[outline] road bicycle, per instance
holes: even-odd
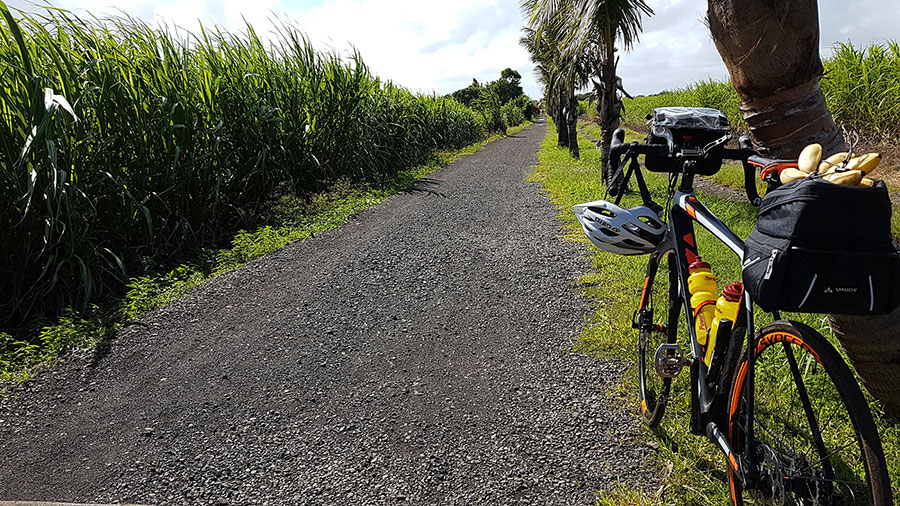
[[[638,366],[641,412],[644,422],[652,427],[660,423],[666,408],[673,380],[685,367],[690,371],[691,401],[690,433],[707,436],[725,456],[732,504],[891,505],[892,499],[883,450],[871,412],[851,370],[828,340],[813,328],[796,321],[783,320],[778,312],[771,313],[774,321],[757,330],[754,325],[754,300],[744,291],[735,320],[721,320],[709,363],[704,361],[705,350],[698,338],[688,289],[689,265],[700,256],[693,225],[696,221],[735,254],[739,263],[744,261],[744,242],[699,200],[693,189],[695,176],[716,171],[724,159],[740,161],[744,169],[744,187],[749,201],[758,207],[760,200],[755,184],[756,171],[787,163],[758,156],[744,137],[737,148],[725,148],[732,135],[727,134],[701,147],[624,142],[624,130],[616,130],[610,152],[610,167],[625,173],[620,186],[609,190],[616,198],[614,205],[593,207],[600,237],[616,237],[650,255],[639,303],[632,324],[639,338]],[[666,209],[653,201],[641,172],[639,156],[669,163]],[[611,224],[623,194],[631,177],[636,178],[643,204],[638,222]],[[659,223],[647,215],[646,208],[661,217]],[[641,239],[649,240],[654,246],[641,248]],[[683,343],[689,350],[688,357],[682,354]]]

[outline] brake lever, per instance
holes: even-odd
[[[757,207],[761,205],[761,199],[756,188],[755,179],[757,175],[753,165],[750,164],[747,159],[743,159],[742,162],[744,168],[745,190],[749,201],[753,205]],[[739,137],[738,143],[740,148],[751,153],[755,153],[750,137],[744,135]],[[770,187],[771,190],[771,182]]]
[[[758,207],[761,203],[761,198],[757,192],[755,180],[756,178],[756,171],[752,165],[747,160],[743,160],[745,189],[748,199],[752,205]]]
[[[732,139],[732,135],[729,133],[724,135],[720,138],[716,140],[711,142],[702,148],[701,152],[704,159],[707,156],[709,152],[717,147],[724,145]]]

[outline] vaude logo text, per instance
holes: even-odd
[[[831,294],[836,292],[843,293],[855,293],[859,290],[854,287],[839,287],[832,289],[831,287],[827,287],[824,291],[825,294]]]

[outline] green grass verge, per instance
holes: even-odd
[[[288,244],[340,226],[357,214],[382,202],[392,195],[409,188],[413,182],[503,136],[498,134],[456,151],[437,151],[426,164],[404,171],[377,184],[353,184],[347,181],[340,182],[329,192],[316,195],[309,202],[287,195],[275,203],[270,224],[251,231],[240,231],[234,238],[229,249],[205,251],[189,263],[182,264],[168,272],[153,276],[131,278],[125,298],[101,306],[93,305],[80,314],[69,310],[55,322],[40,321],[35,324],[35,336],[27,342],[14,339],[6,333],[0,333],[0,383],[20,383],[57,361],[63,354],[73,349],[93,347],[109,339],[127,323],[186,294],[193,288],[222,274],[229,272],[254,259],[275,251]],[[507,135],[516,134],[532,123],[528,122],[507,129]]]
[[[592,301],[597,309],[590,315],[575,349],[600,359],[620,358],[633,364],[637,353],[637,336],[631,326],[631,319],[640,295],[647,256],[624,257],[603,252],[591,246],[583,234],[571,210],[571,205],[605,198],[600,173],[600,154],[589,140],[580,139],[581,160],[572,160],[567,150],[556,147],[557,139],[554,129],[548,124],[547,135],[539,152],[539,165],[529,176],[529,180],[541,183],[559,211],[558,216],[567,231],[563,239],[585,243],[593,271],[578,278],[579,291]],[[649,492],[625,484],[598,492],[598,504],[646,504],[651,505],[728,504],[725,459],[705,438],[689,435],[689,388],[687,374],[683,374],[673,383],[673,394],[662,425],[654,430],[645,430],[643,436],[646,443],[657,448],[657,461],[662,470],[659,487]],[[703,258],[711,263],[720,285],[740,279],[740,270],[735,256],[699,226],[695,233]],[[726,202],[698,191],[698,197],[740,236],[746,237],[755,224],[756,208],[747,203]],[[892,489],[900,492],[900,427],[886,425],[878,406],[873,401],[872,406],[878,422],[892,479]],[[612,392],[638,418],[637,369],[632,366]],[[644,172],[654,200],[665,203],[666,175]],[[822,315],[790,314],[790,318],[802,321],[835,340]],[[634,194],[624,197],[623,206],[639,205],[640,196]],[[765,314],[757,314],[758,326],[766,323]]]

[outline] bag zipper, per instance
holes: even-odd
[[[770,257],[768,263],[763,279],[766,280],[770,279],[773,269],[774,262],[776,258],[779,251],[778,249],[773,249]]]

